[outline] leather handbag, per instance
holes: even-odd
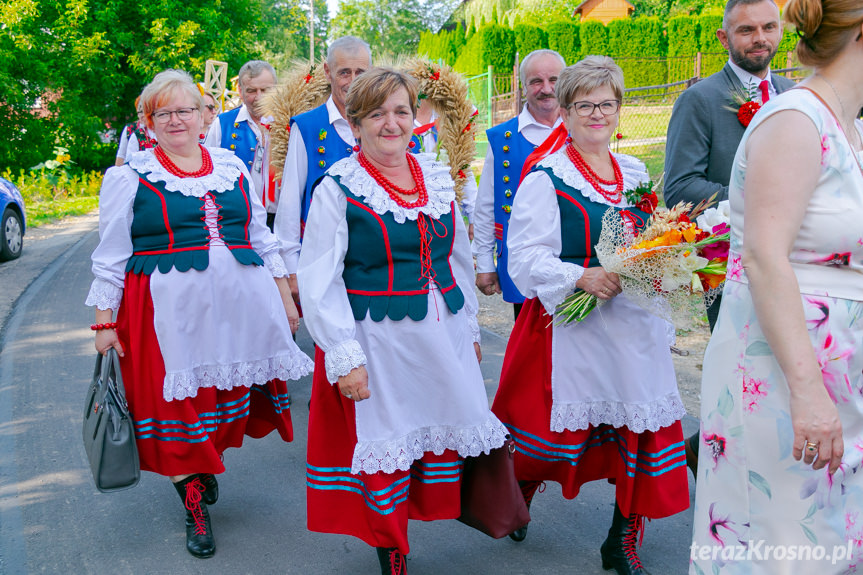
[[[461,515],[458,520],[496,539],[504,537],[528,524],[530,520],[530,515],[514,473],[513,455],[515,450],[515,442],[508,435],[504,445],[480,456],[465,458],[461,486]]]
[[[96,487],[101,492],[116,491],[136,486],[140,479],[140,466],[132,419],[127,406],[118,356],[115,350],[110,348],[106,357],[98,353],[91,384],[88,390],[86,399],[83,424],[83,441]]]

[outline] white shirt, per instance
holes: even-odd
[[[476,258],[476,273],[496,272],[494,260],[495,249],[494,226],[494,164],[493,151],[489,145],[487,152],[476,196],[475,208],[473,216],[474,230],[473,253]],[[534,146],[540,145],[558,125],[562,120],[558,117],[553,126],[547,126],[538,122],[533,116],[525,105],[518,117],[518,132],[524,136]],[[519,165],[515,173],[520,174],[521,167]]]
[[[768,81],[768,91],[770,98],[776,96],[777,92],[772,82],[771,73],[769,68],[766,75],[763,79],[743,69],[729,59],[729,65],[736,75],[752,99],[761,103],[761,92],[759,87],[762,80]]]
[[[290,274],[296,274],[301,242],[300,214],[302,197],[308,174],[308,152],[299,129],[291,129],[281,184],[281,191],[274,229],[279,242],[280,252]],[[348,122],[341,114],[330,96],[325,105],[329,116],[329,122],[344,141],[351,146],[356,144]]]
[[[117,158],[123,158],[127,164],[129,159],[135,152],[141,151],[141,147],[136,135],[134,132],[127,136],[125,128],[124,128],[118,149]],[[146,128],[147,137],[154,141],[156,140],[155,132],[149,128]]]
[[[245,104],[242,104],[235,122],[247,122],[256,138],[256,146],[253,164],[249,170],[254,190],[264,205],[268,213],[275,213],[279,198],[279,187],[275,188],[275,201],[268,203],[266,190],[269,183],[269,167],[270,145],[269,132],[262,129],[260,125],[253,120]],[[204,141],[204,145],[211,148],[221,147],[222,132],[221,125],[217,118],[211,125]],[[273,121],[272,116],[261,117],[261,124],[267,124]]]

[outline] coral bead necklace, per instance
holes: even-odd
[[[616,204],[622,200],[623,184],[624,184],[622,174],[618,163],[609,150],[609,157],[611,161],[614,174],[614,180],[607,180],[600,178],[571,143],[566,146],[566,151],[569,158],[582,175],[591,185],[595,190],[611,203]],[[608,186],[615,185],[615,190],[605,190],[602,185]]]
[[[213,165],[211,157],[206,148],[199,144],[202,158],[202,165],[199,170],[192,172],[183,171],[174,163],[163,149],[157,145],[154,149],[154,154],[161,165],[170,173],[175,176],[183,178],[195,178],[207,175],[211,173],[213,169]]]
[[[384,190],[386,190],[390,198],[397,204],[402,207],[407,209],[425,206],[428,201],[428,195],[424,181],[422,171],[416,158],[411,153],[406,153],[407,162],[412,176],[415,183],[415,187],[411,189],[405,189],[397,186],[384,176],[366,157],[361,150],[358,155],[358,160],[360,164]],[[401,196],[410,196],[418,193],[418,198],[410,203]]]

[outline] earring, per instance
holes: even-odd
[[[572,139],[571,136],[567,136],[565,143],[568,145],[572,143]]]
[[[615,137],[616,137],[617,140],[621,140],[624,137],[622,133],[618,132]]]
[[[413,149],[416,147],[416,143],[414,141],[410,141],[408,145],[408,148]]]
[[[353,152],[358,153],[360,150],[360,146],[357,144],[352,147]]]
[[[205,134],[201,133],[200,135],[199,133],[199,139],[202,140],[205,138]]]

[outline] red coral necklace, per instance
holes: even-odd
[[[582,175],[591,185],[595,190],[611,203],[617,204],[622,200],[623,184],[623,177],[618,163],[609,150],[609,155],[612,165],[614,173],[614,180],[606,180],[601,178],[589,165],[571,143],[566,147],[566,151],[569,158]],[[605,190],[602,186],[603,184],[607,186],[616,185],[614,190]]]
[[[170,173],[175,176],[183,178],[195,178],[207,175],[211,173],[213,169],[213,165],[211,157],[206,148],[199,144],[201,150],[202,160],[202,165],[199,170],[192,172],[183,171],[172,161],[164,150],[158,144],[154,149],[154,154],[161,165]]]
[[[417,160],[412,154],[406,152],[406,157],[411,174],[416,185],[411,189],[405,189],[397,186],[388,179],[367,159],[361,150],[358,155],[358,160],[360,164],[388,194],[390,198],[400,206],[407,209],[425,206],[428,201],[428,195],[424,181],[422,171]],[[411,202],[406,201],[402,196],[410,196],[418,193],[418,198]]]

